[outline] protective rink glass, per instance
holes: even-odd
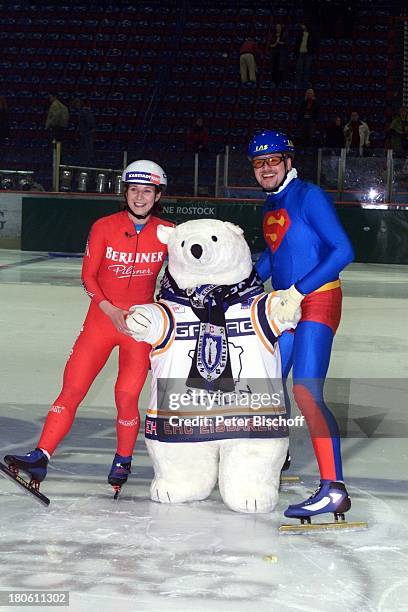
[[[269,166],[276,166],[280,164],[284,159],[284,157],[282,156],[269,156],[271,157],[261,158],[256,158],[251,161],[252,167],[256,169],[258,169],[262,167],[266,164]]]

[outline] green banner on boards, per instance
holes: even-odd
[[[117,212],[119,208],[119,200],[94,197],[88,198],[58,196],[54,195],[35,198],[24,197],[22,203],[22,216],[21,249],[29,251],[41,251],[71,253],[80,253],[84,251],[90,227],[99,218]]]
[[[114,213],[121,209],[123,201],[121,198],[111,199],[104,197],[85,198],[53,195],[33,198],[24,196],[22,203],[22,236],[21,241],[23,250],[57,252],[83,252],[91,225],[100,217]],[[263,240],[258,232],[261,225],[261,204],[238,200],[180,199],[162,197],[163,217],[178,223],[201,218],[210,218],[227,220],[242,226],[245,230],[245,236],[252,249],[259,250],[263,248]]]
[[[163,198],[163,216],[177,223],[177,224],[194,219],[207,218],[212,218],[232,222],[244,228],[246,240],[254,252],[264,249],[264,243],[261,230],[262,226],[262,202],[236,199],[226,200],[204,199],[171,199]]]
[[[40,197],[22,197],[22,223],[21,240],[22,250],[76,253],[83,252],[91,224],[99,218],[117,212],[123,206],[123,199],[118,197],[64,195],[44,195]],[[354,246],[357,262],[392,263],[408,264],[408,209],[374,209],[356,205],[341,204],[336,207],[341,220]],[[246,238],[253,252],[260,252],[266,247],[262,235],[262,200],[252,200],[195,198],[178,198],[162,197],[163,217],[178,223],[194,219],[207,218],[219,219],[237,224],[244,229]]]

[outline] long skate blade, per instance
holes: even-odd
[[[292,475],[282,475],[281,473],[280,480],[280,484],[283,485],[291,485],[300,484],[301,480],[299,476]]]
[[[20,476],[13,473],[7,466],[0,462],[0,475],[9,480],[15,483],[24,490],[24,492],[31,494],[37,502],[44,506],[48,507],[50,503],[49,499],[39,491],[30,486],[29,483]]]
[[[368,522],[355,522],[340,521],[336,522],[301,524],[283,524],[278,529],[279,534],[291,534],[312,533],[337,530],[362,530],[368,528]]]

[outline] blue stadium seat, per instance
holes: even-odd
[[[127,93],[126,99],[128,99],[132,101],[141,102],[142,102],[144,101],[144,97],[143,93],[137,92],[133,92],[128,94]]]
[[[31,69],[34,70],[44,70],[48,68],[48,64],[44,61],[35,61],[31,63]]]
[[[279,111],[277,112],[273,112],[271,116],[273,120],[281,121],[285,121],[285,122],[289,120],[289,112]]]
[[[22,76],[19,74],[8,74],[4,76],[4,82],[9,83],[21,83],[22,81]]]
[[[257,120],[264,120],[266,121],[270,119],[270,113],[262,111],[256,111],[254,114],[254,118]]]

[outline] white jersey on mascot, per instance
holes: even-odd
[[[150,489],[152,500],[167,503],[176,503],[206,499],[210,495],[218,479],[221,496],[228,507],[239,512],[271,512],[277,503],[281,468],[285,460],[288,446],[287,429],[283,424],[285,412],[282,385],[278,336],[293,324],[281,322],[275,314],[281,299],[276,293],[266,294],[252,266],[251,255],[241,228],[228,222],[204,219],[186,222],[175,228],[158,226],[158,239],[168,244],[169,265],[162,282],[159,302],[134,307],[126,322],[136,340],[151,343],[152,390],[145,426],[146,443],[156,473]]]

